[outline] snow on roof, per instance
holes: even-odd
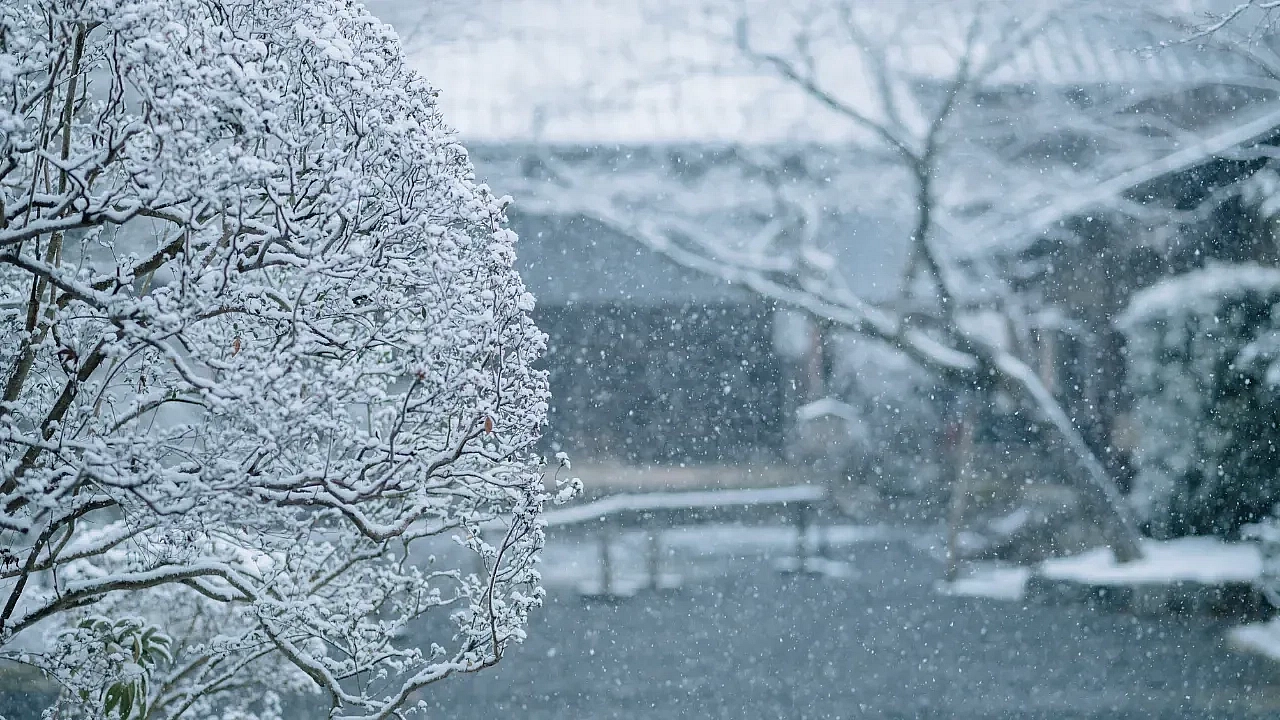
[[[757,72],[744,72],[737,49],[712,34],[714,26],[693,0],[435,0],[368,0],[370,10],[400,31],[413,62],[440,90],[443,113],[467,141],[590,144],[636,144],[682,142],[847,142],[859,132],[852,124],[779,79]],[[1242,72],[1231,59],[1188,45],[1153,54],[1138,51],[1154,44],[1155,39],[1122,22],[1099,23],[1095,15],[1058,20],[991,79],[996,83],[1015,84],[1029,80],[1067,84],[1182,82]],[[924,77],[938,77],[956,66],[950,48],[962,36],[970,22],[960,2],[913,2],[936,21],[912,31],[906,51],[893,58],[896,64]],[[829,67],[824,80],[848,98],[866,94],[869,81],[846,43],[826,43],[816,64]],[[897,3],[858,5],[860,12],[901,11]],[[1004,7],[1030,13],[1044,3],[1030,1]]]

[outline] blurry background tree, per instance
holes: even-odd
[[[1151,186],[1151,194],[1165,203],[1152,203],[1148,218],[1167,213],[1161,232],[1149,234],[1143,284],[1168,276],[1132,296],[1117,324],[1125,332],[1135,469],[1133,502],[1156,536],[1213,533],[1237,538],[1246,525],[1263,519],[1280,499],[1280,427],[1276,422],[1275,330],[1280,297],[1274,268],[1280,254],[1276,228],[1276,146],[1280,121],[1265,114],[1240,126],[1257,126],[1262,132],[1216,154],[1212,161]],[[1259,0],[1235,3],[1206,3],[1195,8],[1144,7],[1147,17],[1168,29],[1157,53],[1192,47],[1198,52],[1225,54],[1247,70],[1222,82],[1234,88],[1236,101],[1222,109],[1231,112],[1274,94],[1280,86],[1275,3]]]
[[[513,236],[504,226],[505,202],[474,182],[467,154],[441,119],[430,87],[407,67],[392,31],[347,0],[164,2],[44,0],[0,4],[0,383],[0,661],[32,664],[59,682],[58,717],[275,717],[287,692],[317,692],[333,717],[396,717],[432,681],[490,666],[521,636],[528,612],[542,597],[533,563],[543,540],[537,518],[546,496],[534,447],[547,411],[546,373],[531,368],[545,341],[528,316],[533,303],[514,268]],[[422,543],[452,535],[482,564],[428,564]],[[477,524],[497,518],[507,527],[496,546],[481,539]],[[403,630],[433,618],[427,644],[402,640]]]
[[[1218,265],[1175,276],[1135,295],[1120,323],[1127,333],[1130,387],[1135,397],[1135,422],[1140,429],[1136,458],[1141,470],[1136,480],[1135,499],[1147,504],[1142,515],[1151,519],[1155,533],[1162,535],[1209,534],[1237,535],[1244,525],[1262,519],[1280,499],[1280,434],[1277,430],[1277,392],[1280,382],[1280,270],[1256,266]]]
[[[1134,484],[1136,428],[1126,376],[1123,334],[1113,325],[1133,293],[1167,275],[1200,267],[1210,259],[1265,260],[1243,192],[1269,153],[1267,139],[1280,122],[1275,76],[1260,45],[1201,31],[1237,4],[1047,2],[757,3],[750,0],[630,5],[527,0],[472,17],[473,33],[421,47],[414,61],[430,69],[458,67],[476,53],[509,57],[538,70],[506,78],[535,100],[515,108],[480,83],[444,88],[486,174],[520,189],[528,213],[553,218],[582,237],[554,259],[607,256],[617,278],[633,263],[637,296],[657,285],[651,259],[606,249],[630,242],[678,267],[768,301],[756,314],[787,306],[799,313],[774,316],[774,347],[786,423],[803,405],[829,397],[855,408],[886,394],[875,382],[849,382],[877,346],[902,352],[937,384],[899,376],[926,404],[905,470],[954,478],[963,463],[1022,492],[1026,479],[1068,486],[1106,524],[1122,555],[1136,551],[1119,495]],[[407,28],[423,13],[396,0],[380,0],[374,9]],[[1143,522],[1160,525],[1149,502],[1133,497]],[[538,273],[556,277],[562,268],[541,262]],[[956,455],[971,434],[974,458]],[[626,411],[628,404],[602,400],[598,406]],[[902,452],[881,441],[871,453]],[[700,382],[697,376],[674,376],[681,386]]]
[[[672,26],[705,39],[705,55],[672,59],[712,79],[731,78],[756,92],[769,111],[793,120],[809,112],[818,119],[811,137],[787,127],[778,138],[764,134],[711,160],[690,150],[669,155],[668,166],[630,172],[607,159],[567,158],[544,144],[521,190],[544,200],[551,213],[582,216],[610,231],[631,238],[683,265],[795,307],[833,328],[852,330],[899,349],[957,386],[984,396],[968,408],[991,408],[992,393],[1012,392],[1012,411],[1038,418],[1057,452],[1071,459],[1070,479],[1099,512],[1121,554],[1137,554],[1134,537],[1109,474],[1029,365],[1036,320],[1055,317],[1024,305],[963,239],[975,234],[986,243],[994,230],[973,233],[979,223],[1006,229],[997,219],[1023,221],[1028,208],[1044,210],[1076,182],[1082,189],[1167,145],[1167,138],[1140,139],[1128,114],[1134,100],[1117,87],[1109,97],[1082,97],[1080,83],[1095,80],[1080,63],[1035,60],[1057,44],[1082,43],[1080,17],[1064,17],[1056,4],[1022,16],[1003,3],[948,3],[926,21],[916,7],[825,3],[792,5],[779,21],[772,10],[740,2],[650,10]],[[900,296],[872,307],[852,288],[842,270],[859,259],[839,215],[880,218],[880,241],[905,249]],[[832,357],[804,393],[814,400],[831,390],[827,378],[840,362]]]

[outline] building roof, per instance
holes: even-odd
[[[472,154],[480,179],[518,198],[510,214],[513,228],[521,236],[516,250],[523,278],[540,302],[555,304],[578,302],[623,302],[636,305],[739,301],[748,295],[701,273],[685,269],[640,244],[582,216],[574,197],[543,172],[555,173],[537,160],[562,161],[584,183],[621,202],[618,212],[643,214],[658,208],[664,217],[689,219],[719,234],[726,248],[743,249],[779,209],[774,204],[776,189],[730,158],[735,149],[708,150],[696,146],[640,149],[609,147],[562,149],[557,153],[510,145],[473,145]],[[813,245],[830,256],[841,276],[858,287],[864,298],[878,302],[892,298],[905,267],[908,230],[894,212],[883,212],[883,204],[866,190],[868,172],[847,153],[796,147],[790,168],[791,191],[814,209],[819,227]],[[884,172],[875,174],[881,187],[891,184]]]
[[[541,305],[600,304],[621,304],[633,306],[735,303],[749,302],[756,296],[703,274],[681,267],[664,257],[589,220],[573,216],[513,212],[512,227],[518,233],[517,260],[523,280]],[[839,260],[843,274],[870,301],[878,302],[891,299],[905,264],[905,245],[892,230],[867,217],[845,216],[827,220],[826,227],[841,234]]]
[[[414,64],[440,89],[444,114],[467,141],[590,144],[845,142],[857,139],[858,128],[785,82],[744,66],[730,38],[734,32],[700,0],[386,0],[368,0],[369,9],[399,29]],[[1074,85],[1194,82],[1249,71],[1238,58],[1190,45],[1143,53],[1159,41],[1135,21],[1140,12],[1119,10],[1116,5],[1141,0],[1118,0],[1102,10],[1112,21],[1100,21],[1092,7],[1057,16],[990,79],[995,84],[1015,84],[1029,80]],[[872,13],[868,26],[895,22],[900,11],[929,18],[928,24],[911,24],[894,41],[901,51],[888,53],[891,62],[919,77],[941,77],[956,67],[952,49],[964,35],[972,18],[968,0],[859,3],[859,12]],[[868,79],[846,37],[824,43],[819,36],[812,47],[819,76],[845,97],[868,93]],[[1040,0],[986,4],[984,13],[1022,14],[1027,21],[1049,5]],[[760,22],[752,31],[767,48],[791,37],[784,20]],[[994,44],[1003,25],[988,22]],[[774,7],[764,17],[785,16]]]
[[[663,257],[584,218],[559,215],[545,215],[514,212],[511,217],[512,227],[519,235],[517,256],[522,278],[541,306],[584,304],[618,304],[632,306],[655,306],[700,303],[743,302],[749,295],[722,282],[674,265]]]

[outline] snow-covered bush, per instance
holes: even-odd
[[[1243,524],[1262,518],[1280,498],[1280,402],[1277,397],[1280,373],[1273,364],[1276,333],[1280,331],[1280,270],[1251,265],[1214,266],[1173,278],[1135,295],[1118,324],[1127,336],[1128,379],[1135,398],[1134,419],[1138,435],[1135,459],[1139,471],[1132,494],[1139,511],[1158,534],[1216,533],[1235,534]]]
[[[350,0],[22,0],[0,3],[0,544],[0,656],[41,666],[66,687],[59,716],[273,717],[285,692],[317,689],[339,717],[389,717],[429,682],[496,663],[542,595],[534,565],[542,537],[537,518],[545,497],[533,445],[546,415],[546,379],[532,364],[545,342],[527,315],[533,304],[513,267],[514,237],[504,226],[504,201],[474,183],[468,156],[439,116],[431,87],[407,68],[393,32]],[[483,559],[484,573],[419,562],[418,545],[450,536]],[[497,517],[508,528],[495,547],[483,541],[477,525]]]

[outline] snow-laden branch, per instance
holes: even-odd
[[[1145,184],[1203,164],[1271,133],[1280,125],[1280,110],[1269,110],[1246,122],[1230,121],[1216,132],[1210,132],[1188,141],[1186,146],[1097,182],[1078,192],[1066,192],[1049,204],[1012,223],[985,228],[979,227],[965,229],[978,240],[973,246],[976,252],[987,253],[1006,250],[1014,244],[1035,236],[1065,220],[1078,216],[1092,209],[1105,207]]]

